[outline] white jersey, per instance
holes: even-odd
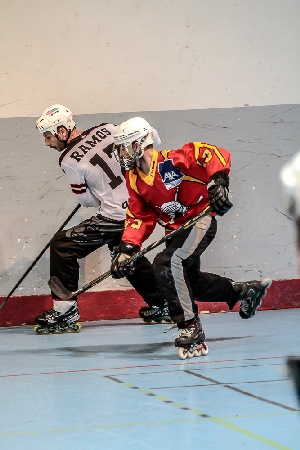
[[[98,207],[98,213],[110,219],[117,220],[124,220],[127,206],[128,194],[125,183],[125,179],[120,166],[113,153],[113,134],[115,133],[117,126],[112,124],[102,124],[85,131],[71,142],[61,155],[59,159],[59,164],[67,176],[73,193],[75,194],[78,202],[85,207]]]

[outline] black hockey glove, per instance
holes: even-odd
[[[139,247],[136,245],[128,243],[121,241],[120,245],[113,248],[112,256],[111,271],[112,278],[117,279],[125,277],[132,274],[135,268],[135,262],[128,263],[128,261],[133,255],[139,251]]]
[[[208,191],[209,201],[212,211],[213,212],[221,216],[228,212],[231,207],[233,206],[228,197],[229,191],[229,178],[225,171],[221,171],[215,173],[211,178],[211,180],[207,187]]]

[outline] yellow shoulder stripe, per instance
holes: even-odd
[[[221,153],[216,146],[204,143],[198,142],[193,142],[195,149],[195,157],[197,161],[199,156],[200,150],[201,148],[205,148],[210,150],[213,151],[218,158],[224,167],[225,165],[226,167],[226,161]]]
[[[189,181],[198,183],[203,184],[207,184],[201,180],[198,179],[191,176],[186,176],[186,174],[183,178],[183,181]]]
[[[130,186],[138,195],[139,193],[138,189],[136,185],[137,179],[138,176],[135,174],[133,170],[130,170],[129,173],[129,178]]]

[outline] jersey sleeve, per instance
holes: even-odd
[[[98,207],[102,204],[99,199],[93,195],[86,182],[84,175],[80,172],[77,171],[70,166],[62,163],[61,166],[62,169],[66,175],[69,181],[72,191],[75,195],[77,200],[82,206],[87,207]]]
[[[141,247],[142,243],[152,234],[157,222],[157,214],[153,208],[151,208],[139,193],[134,189],[133,189],[127,174],[126,175],[127,187],[129,194],[129,204],[126,212],[125,229],[121,240]]]
[[[193,142],[183,146],[183,150],[187,151],[191,154],[194,154],[194,161],[196,161],[197,165],[203,169],[204,169],[209,179],[210,179],[213,174],[220,171],[224,171],[229,175],[231,164],[231,155],[229,151],[225,149],[209,144],[198,142]],[[192,152],[190,153],[190,149]]]

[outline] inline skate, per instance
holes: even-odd
[[[139,312],[140,317],[141,317],[144,322],[149,324],[153,322],[158,323],[173,323],[173,322],[169,315],[169,311],[168,306],[166,301],[162,306],[152,306],[142,307]]]
[[[252,318],[256,313],[257,309],[261,306],[263,297],[267,294],[267,290],[272,284],[272,279],[265,279],[261,281],[234,282],[232,281],[233,289],[239,293],[238,301],[240,302],[240,307],[239,314],[241,318],[246,319]]]
[[[179,328],[180,334],[175,340],[175,347],[178,347],[178,355],[180,359],[184,360],[187,358],[198,357],[202,355],[204,356],[208,354],[208,347],[205,341],[205,334],[202,327],[199,317],[195,317],[192,321],[183,328]]]
[[[79,332],[81,329],[81,325],[78,321],[80,317],[78,309],[77,302],[73,302],[68,310],[61,312],[54,308],[43,313],[35,318],[36,324],[34,328],[34,334],[49,334],[71,332]]]

